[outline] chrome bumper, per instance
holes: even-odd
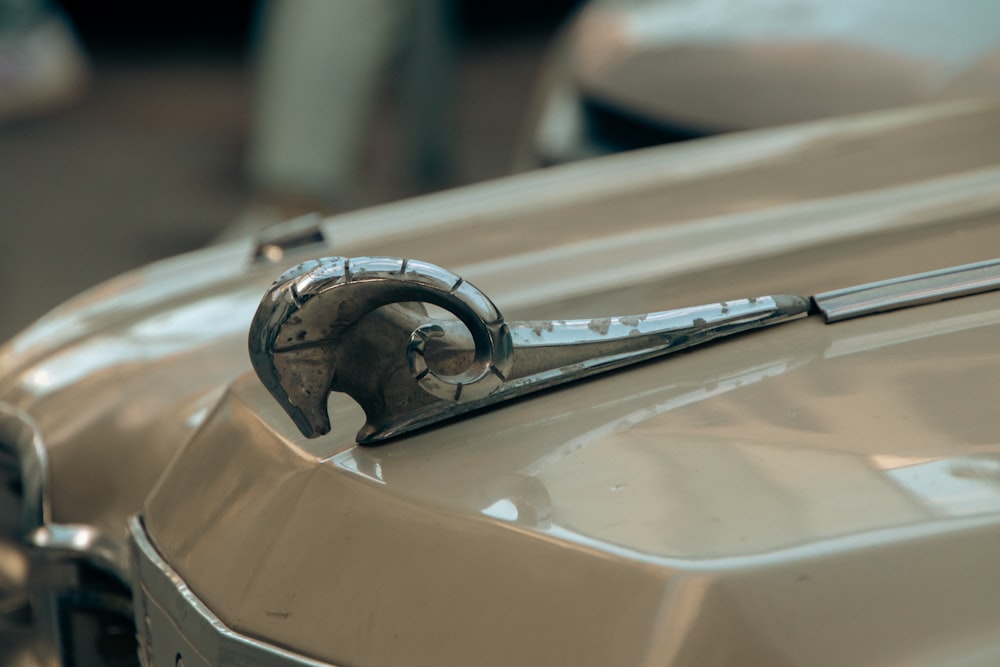
[[[328,663],[312,660],[258,640],[247,637],[229,628],[199,600],[180,577],[159,554],[151,542],[139,517],[133,517],[129,522],[134,602],[140,658],[146,667],[215,667],[225,665],[276,667],[333,667]]]

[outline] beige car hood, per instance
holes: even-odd
[[[363,417],[349,398],[331,398],[332,434],[304,441],[252,373],[238,377],[162,478],[144,506],[145,525],[156,548],[206,605],[232,630],[336,664],[938,664],[994,664],[1000,656],[995,630],[1000,617],[1000,432],[995,399],[1000,387],[1000,292],[828,325],[811,317],[519,400],[370,449],[352,444]],[[338,253],[371,248],[443,263],[484,289],[508,317],[601,317],[774,293],[803,294],[990,258],[1000,249],[1000,172],[996,172],[1000,115],[990,106],[965,105],[930,114],[909,112],[724,139],[612,160],[358,215],[331,229]]]

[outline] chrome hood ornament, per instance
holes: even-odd
[[[368,421],[356,436],[359,443],[373,443],[489,405],[726,336],[816,314],[831,322],[1000,289],[1000,258],[807,296],[765,296],[626,317],[507,323],[489,297],[454,273],[425,262],[387,257],[330,257],[303,263],[281,275],[264,296],[250,327],[250,359],[257,374],[306,437],[313,438],[331,431],[326,399],[333,390],[346,393],[360,404]],[[431,304],[451,312],[458,320],[432,318],[421,304]]]
[[[385,257],[331,258],[309,261],[282,274],[265,295],[251,324],[249,342],[251,361],[259,377],[306,437],[317,437],[331,430],[326,401],[333,390],[347,393],[363,407],[367,422],[357,435],[358,443],[373,443],[461,414],[522,395],[734,334],[807,316],[811,301],[800,296],[767,296],[626,317],[507,323],[487,295],[455,274],[426,262]],[[457,320],[433,319],[422,306],[425,302],[453,313]]]
[[[374,443],[448,418],[526,394],[731,335],[812,315],[821,315],[827,323],[1000,289],[1000,258],[807,296],[765,296],[647,314],[586,320],[506,322],[495,305],[482,291],[449,271],[425,262],[386,257],[331,258],[309,261],[282,274],[266,293],[251,323],[249,341],[251,361],[260,379],[306,437],[317,437],[331,430],[326,401],[333,390],[349,394],[365,411],[367,422],[357,435],[358,443]],[[431,304],[451,312],[458,320],[432,318],[421,304]]]

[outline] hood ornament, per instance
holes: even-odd
[[[496,306],[479,289],[448,270],[420,261],[386,257],[331,258],[309,261],[282,274],[264,296],[251,325],[249,339],[251,361],[259,377],[306,437],[317,437],[331,430],[326,401],[333,390],[347,393],[363,407],[368,421],[356,436],[359,443],[373,443],[495,403],[731,335],[816,314],[831,322],[1000,289],[1000,258],[861,285],[805,297],[786,295],[760,297],[633,316],[582,320],[505,322]],[[431,304],[451,312],[458,320],[431,318],[422,304]]]
[[[331,258],[309,261],[282,274],[265,295],[251,324],[249,339],[250,358],[259,377],[306,437],[317,437],[331,430],[326,401],[333,390],[347,393],[363,407],[367,422],[357,435],[358,443],[374,443],[448,418],[529,393],[734,334],[807,316],[810,300],[799,296],[768,296],[632,316],[582,320],[505,322],[498,309],[482,291],[453,273],[429,263],[389,257]],[[457,320],[431,318],[421,304],[427,303],[448,310]]]

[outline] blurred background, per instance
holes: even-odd
[[[86,60],[60,100],[21,112],[0,113],[0,342],[6,339],[57,304],[100,281],[153,260],[203,246],[232,225],[260,224],[262,187],[250,181],[246,170],[263,27],[262,4],[253,0],[220,0],[211,7],[190,1],[154,3],[67,0],[54,7],[74,29]],[[404,129],[407,52],[389,52],[385,76],[378,76],[373,109],[361,145],[350,201],[278,202],[291,215],[296,207],[344,210],[503,175],[511,170],[513,155],[549,42],[577,3],[573,0],[511,0],[501,3],[448,0],[441,20],[450,34],[448,94],[448,163],[431,178],[414,179]],[[12,53],[21,47],[0,44],[0,98],[13,92]],[[286,214],[279,210],[264,210],[263,215]]]
[[[603,0],[419,0],[219,0],[209,14],[191,0],[146,4],[75,0],[0,0],[0,342],[68,297],[122,271],[316,210],[329,214],[502,176],[511,172],[660,144],[870,111],[1000,95],[1000,4],[995,0]]]

